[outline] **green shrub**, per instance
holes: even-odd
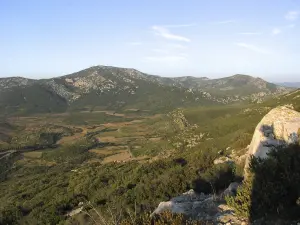
[[[79,164],[88,158],[88,150],[93,148],[97,146],[99,144],[95,140],[87,138],[83,138],[71,144],[65,145],[56,150],[51,151],[43,153],[42,158],[49,161],[64,162],[71,162]]]
[[[252,182],[249,182],[249,180],[247,181],[245,181],[242,187],[238,189],[237,194],[235,197],[231,197],[227,196],[225,198],[228,205],[234,208],[236,213],[240,216],[242,217],[249,218],[250,216],[251,207],[252,187]]]
[[[6,225],[7,224],[17,224],[19,219],[21,218],[22,214],[19,208],[18,208],[14,206],[9,206],[4,209],[1,209],[0,212],[0,224]]]
[[[109,210],[110,213],[104,212],[94,208],[92,208],[89,210],[84,211],[89,215],[88,219],[90,219],[93,225],[100,224],[113,225],[117,224],[122,225],[210,225],[214,224],[208,221],[198,220],[192,220],[188,218],[182,214],[174,214],[170,211],[166,211],[159,214],[153,216],[149,213],[144,212],[138,213],[127,211],[125,212],[117,210],[117,211],[113,210]]]
[[[231,182],[233,182],[235,177],[231,166],[227,164],[218,164],[220,165],[215,165],[209,168],[205,171],[199,173],[199,177],[193,183],[193,189],[198,192],[202,192],[207,194],[210,193],[215,193],[220,191],[226,189]]]
[[[151,224],[160,225],[206,225],[213,224],[205,221],[188,220],[184,215],[180,214],[172,214],[171,212],[167,211],[156,216],[152,217],[151,217],[145,213],[137,216],[136,220],[127,219],[121,221],[120,225],[153,225]]]
[[[269,158],[263,159],[253,157],[250,166],[250,175],[238,191],[236,197],[230,197],[226,199],[228,204],[234,208],[239,215],[247,217],[251,220],[266,216],[271,217],[287,219],[296,218],[300,219],[300,205],[298,204],[300,193],[300,145],[295,145],[280,149],[273,149],[269,154]]]

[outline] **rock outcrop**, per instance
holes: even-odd
[[[207,195],[202,193],[198,194],[191,190],[179,196],[173,198],[169,201],[165,202],[161,202],[152,215],[159,214],[165,211],[169,211],[173,213],[183,214],[190,218],[194,220],[202,220],[212,222],[215,224],[241,224],[244,222],[236,217],[233,210],[226,205],[223,198],[227,195],[235,195],[236,191],[240,184],[235,182],[235,183],[230,184],[228,188],[224,192],[219,195]]]
[[[225,156],[222,156],[222,157],[215,159],[214,162],[215,165],[220,164],[225,164],[223,163],[232,164],[234,163],[233,159],[230,158]]]
[[[247,155],[245,170],[246,176],[249,167],[250,159],[252,155],[256,157],[266,158],[269,151],[275,147],[279,147],[284,146],[295,143],[299,142],[298,132],[300,125],[300,113],[294,110],[293,110],[291,106],[282,106],[273,109],[265,116],[257,126],[254,133]]]

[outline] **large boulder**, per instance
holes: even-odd
[[[235,194],[240,184],[235,182],[236,183],[231,183],[225,191],[219,195],[207,195],[202,193],[200,194],[194,192],[194,190],[191,190],[179,196],[173,198],[169,201],[165,202],[161,202],[152,214],[152,216],[159,214],[165,211],[169,211],[176,214],[183,214],[191,219],[205,221],[209,221],[214,223],[212,224],[242,224],[242,220],[241,220],[236,216],[231,208],[224,204],[224,197],[228,195],[231,196]]]
[[[300,113],[290,108],[291,107],[282,106],[273,109],[262,119],[255,129],[253,137],[247,153],[246,165],[245,166],[245,173],[246,177],[249,166],[251,156],[266,158],[271,149],[282,146],[284,146],[295,143],[299,142],[298,132],[300,125]]]
[[[179,196],[173,198],[169,201],[165,202],[161,202],[154,212],[153,211],[153,215],[155,214],[159,214],[165,211],[172,211],[170,212],[175,213],[184,214],[193,217],[195,216],[195,208],[202,203],[209,201],[207,200],[212,200],[213,196],[211,195],[206,195],[202,193],[200,194],[195,193],[193,189]]]

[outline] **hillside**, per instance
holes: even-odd
[[[296,110],[299,111],[300,111],[300,89],[296,89],[298,90],[295,90],[286,94],[285,94],[269,99],[262,104],[271,107],[275,107],[279,105],[282,105],[289,104],[293,105]]]
[[[227,96],[228,102],[247,100],[253,102],[260,102],[265,98],[272,95],[282,94],[288,90],[291,90],[291,88],[287,88],[270,83],[260,78],[256,78],[246,75],[242,75],[239,74],[231,76],[218,79],[198,78],[193,78],[187,77],[186,79],[178,78],[174,78],[180,81],[185,87],[189,88],[191,87],[195,89],[207,92],[214,96],[219,96],[225,99]]]
[[[116,213],[124,210],[121,218],[129,218],[129,213],[136,211],[138,215],[147,217],[147,212],[153,212],[160,202],[169,200],[173,197],[192,189],[207,195],[224,190],[232,181],[240,181],[243,174],[244,155],[251,141],[254,129],[263,116],[273,108],[279,105],[293,104],[295,109],[300,110],[300,90],[267,101],[260,104],[238,105],[198,106],[172,111],[166,114],[146,115],[140,111],[127,111],[123,113],[91,111],[45,114],[17,117],[6,117],[3,121],[2,133],[9,134],[8,138],[2,138],[0,145],[0,193],[0,224],[95,224],[81,210],[85,210],[98,220],[97,214],[91,208],[96,208],[106,219],[110,218],[108,209]],[[239,160],[237,164],[215,163],[220,157]]]
[[[244,101],[259,101],[271,95],[285,93],[291,89],[285,88],[271,84],[261,79],[243,75],[237,75],[230,77],[219,79],[214,79],[190,77],[169,78],[149,75],[133,69],[102,66],[96,66],[68,75],[51,79],[35,80],[17,77],[5,78],[0,78],[0,113],[15,114],[24,114],[58,112],[90,110],[117,110],[122,111],[130,109],[146,110],[151,112],[166,111],[179,107],[216,105]]]

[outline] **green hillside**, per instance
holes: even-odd
[[[141,215],[146,212],[151,212],[159,203],[188,190],[192,188],[199,192],[208,193],[217,192],[227,187],[230,182],[241,179],[244,164],[237,164],[233,167],[226,164],[214,165],[213,161],[220,156],[228,156],[234,153],[238,156],[245,154],[245,147],[250,143],[254,128],[264,115],[273,107],[278,105],[293,104],[296,109],[300,109],[299,90],[259,104],[245,105],[232,105],[197,107],[189,107],[162,115],[147,116],[140,112],[133,112],[126,114],[116,114],[105,117],[104,113],[92,112],[78,112],[74,114],[57,114],[41,115],[34,117],[10,118],[11,122],[19,126],[18,130],[13,131],[14,137],[11,141],[7,140],[7,145],[13,145],[21,140],[29,140],[22,145],[27,143],[46,144],[58,142],[50,148],[24,151],[10,155],[1,165],[0,190],[2,194],[0,198],[0,221],[10,224],[18,222],[30,224],[87,224],[91,223],[91,219],[81,213],[72,218],[65,216],[68,211],[78,208],[80,202],[90,202],[103,216],[108,218],[107,209],[112,209],[117,213],[121,208],[127,210],[122,214],[122,218],[129,218],[127,212],[136,212]],[[87,208],[88,212],[93,216],[97,217],[92,209]]]
[[[152,113],[159,112],[166,112],[177,107],[204,106],[226,104],[230,104],[238,102],[257,102],[271,96],[287,92],[292,89],[277,86],[261,79],[243,75],[237,75],[230,77],[218,79],[213,79],[190,77],[169,78],[150,75],[141,72],[134,69],[100,66],[96,66],[72,74],[51,79],[37,80],[31,80],[17,77],[13,78],[4,78],[0,79],[0,113],[25,115],[37,113],[62,112],[99,109],[123,111],[129,109],[135,109],[151,111]]]
[[[26,87],[23,86],[19,87],[20,86],[13,87],[8,90],[2,91],[0,95],[0,113],[9,115],[12,114],[25,114],[42,113],[59,112],[63,112],[67,110],[68,105],[65,99],[64,99],[44,86],[36,83]]]

